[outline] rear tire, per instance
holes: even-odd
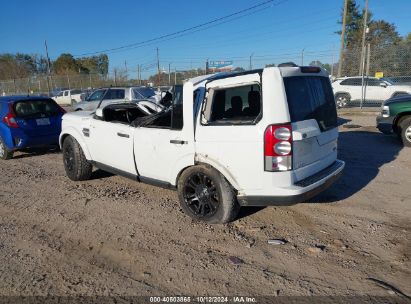
[[[350,101],[350,96],[348,94],[344,93],[340,93],[335,95],[335,100],[337,108],[343,108],[347,106]]]
[[[74,181],[78,181],[87,180],[90,178],[92,171],[92,166],[85,157],[80,145],[72,136],[68,136],[64,141],[62,150],[63,154],[63,161],[66,173],[69,178]]]
[[[221,224],[229,222],[235,219],[238,214],[240,207],[236,199],[235,191],[223,175],[211,167],[206,165],[198,165],[186,169],[181,175],[178,181],[178,193],[181,207],[187,215],[198,221],[203,221],[212,224]]]
[[[10,151],[7,147],[3,139],[0,136],[0,159],[5,160],[11,159],[13,156],[13,151]]]
[[[411,117],[409,117],[401,121],[399,130],[400,132],[402,142],[405,147],[411,147]]]

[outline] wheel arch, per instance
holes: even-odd
[[[393,123],[393,130],[396,134],[398,131],[399,124],[403,121],[402,120],[406,119],[406,117],[411,117],[411,111],[405,111],[407,112],[402,112],[395,117]]]
[[[216,162],[201,160],[202,161],[197,161],[193,164],[195,165],[187,166],[180,170],[180,171],[177,175],[175,182],[175,185],[178,185],[178,181],[182,173],[189,168],[197,165],[201,165],[208,166],[212,168],[224,176],[224,177],[237,192],[239,188],[238,182],[235,179],[228,171],[228,170],[223,169],[225,168]]]
[[[345,91],[338,91],[334,93],[334,95],[335,99],[338,95],[347,95],[351,100],[351,94]]]
[[[72,136],[79,144],[87,160],[91,160],[91,156],[87,147],[79,132],[76,129],[72,128],[68,128],[63,131],[62,132],[59,137],[59,141],[60,149],[62,149],[63,143],[65,139],[69,136]]]

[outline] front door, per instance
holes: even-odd
[[[84,135],[88,138],[89,143],[88,145],[93,160],[97,162],[108,166],[126,173],[137,175],[133,155],[133,134],[134,128],[127,124],[116,122],[109,122],[93,118],[91,121],[89,130],[83,130]]]
[[[135,128],[134,133],[134,150],[137,167],[138,172],[142,181],[159,181],[175,185],[178,173],[184,168],[194,164],[194,137],[193,114],[193,86],[191,82],[187,82],[184,87],[176,86],[173,98],[173,105],[168,109],[158,115],[155,119],[145,126]]]

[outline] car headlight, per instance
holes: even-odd
[[[389,117],[390,115],[390,113],[389,106],[384,106],[386,105],[382,106],[382,108],[381,113],[383,117]]]

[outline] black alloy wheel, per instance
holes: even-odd
[[[183,190],[184,201],[189,209],[196,217],[201,218],[205,218],[213,216],[216,212],[220,203],[220,198],[216,187],[210,177],[205,174],[201,172],[196,172],[188,178]]]

